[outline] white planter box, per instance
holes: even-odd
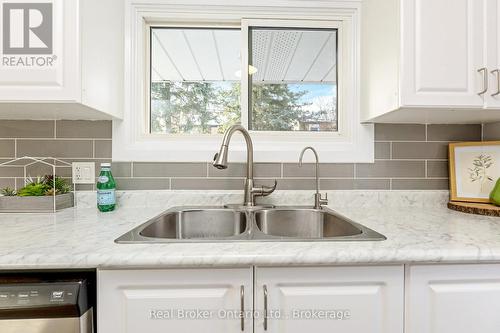
[[[12,196],[0,196],[0,212],[5,213],[5,212],[18,213],[45,212],[54,212],[54,207],[56,211],[75,206],[74,205],[74,195],[72,192],[55,196],[32,196],[28,197]],[[54,199],[55,201],[55,207],[54,204]]]

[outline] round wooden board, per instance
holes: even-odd
[[[454,210],[459,211],[465,213],[480,215],[500,217],[500,207],[496,206],[492,204],[474,203],[452,201],[448,203],[448,208]]]

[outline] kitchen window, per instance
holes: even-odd
[[[337,28],[321,29],[282,28],[278,27],[269,28],[255,27],[248,29],[248,47],[241,51],[241,29],[202,28],[150,27],[151,44],[150,57],[150,134],[217,134],[245,118],[248,129],[256,131],[274,131],[337,132]],[[248,74],[248,91],[241,90],[242,70],[241,55],[244,51],[249,53]],[[249,100],[247,112],[241,108],[241,96],[246,94]]]
[[[205,4],[202,9],[189,5],[180,8],[157,0],[163,6],[132,5],[136,10],[130,26],[130,56],[128,60],[128,93],[124,120],[114,123],[113,160],[158,161],[210,161],[226,128],[239,122],[250,131],[254,142],[255,160],[265,162],[295,162],[300,151],[306,145],[315,145],[323,162],[371,162],[373,158],[373,125],[360,125],[359,98],[359,31],[356,25],[358,12],[357,2],[349,9],[312,7],[308,9],[301,8],[300,16],[294,6],[300,3],[290,1],[290,6],[268,11],[247,6],[240,11],[237,0],[235,7],[221,15],[219,6]],[[246,154],[243,142],[234,141],[230,158],[234,161],[244,161]]]

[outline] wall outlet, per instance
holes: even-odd
[[[95,162],[72,162],[72,179],[74,184],[95,184]]]

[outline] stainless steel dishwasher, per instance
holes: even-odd
[[[66,274],[40,274],[35,273],[21,274],[0,274],[0,333],[94,333],[94,307],[95,294],[94,281],[85,274],[81,277],[74,273]]]

